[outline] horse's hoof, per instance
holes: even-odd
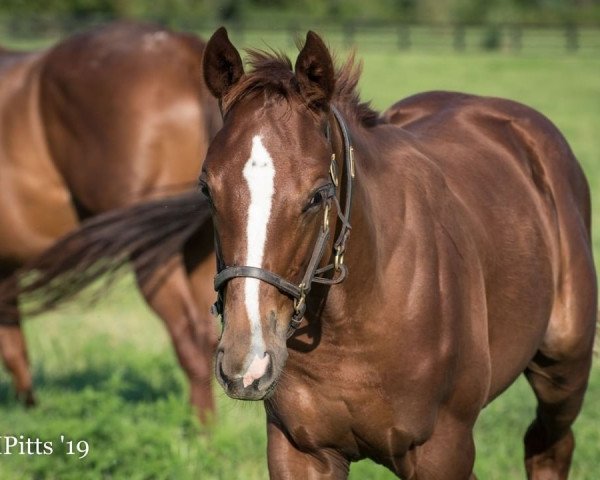
[[[28,390],[24,392],[18,392],[16,396],[17,396],[18,401],[23,404],[26,408],[31,408],[35,406],[36,406],[36,402],[35,397],[32,390]]]

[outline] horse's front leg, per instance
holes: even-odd
[[[349,471],[349,461],[336,452],[323,450],[314,452],[304,452],[297,449],[276,424],[268,421],[267,427],[268,441],[268,464],[270,479],[275,480],[288,480],[303,479],[310,480],[315,479],[332,480],[347,479]]]
[[[433,434],[424,444],[409,451],[403,461],[401,467],[395,470],[400,477],[415,480],[477,480],[473,471],[475,456],[475,448],[472,430],[472,422],[461,420],[449,412],[440,412]]]

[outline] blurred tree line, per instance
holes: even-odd
[[[130,17],[143,18],[169,24],[176,24],[186,20],[257,22],[279,21],[300,22],[308,20],[339,21],[349,20],[369,22],[383,20],[387,21],[457,23],[503,23],[522,22],[540,24],[600,24],[600,0],[367,0],[145,0],[0,0],[0,15],[14,19],[35,16],[49,20],[67,18],[77,21]]]

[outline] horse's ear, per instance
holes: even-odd
[[[322,106],[326,104],[331,100],[335,86],[335,75],[333,63],[330,53],[323,41],[316,33],[309,31],[307,34],[305,43],[297,58],[295,66],[295,74],[298,81],[301,92],[308,101],[318,106]]]
[[[242,61],[239,53],[229,39],[225,27],[220,27],[211,37],[206,46],[203,59],[203,69],[205,82],[211,92],[216,98],[221,99],[226,92],[237,82],[244,73]]]

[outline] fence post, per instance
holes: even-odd
[[[288,40],[290,44],[290,47],[294,47],[296,43],[295,43],[298,38],[299,38],[300,32],[300,27],[298,23],[296,22],[290,22],[288,26],[289,36],[288,34],[289,39]]]
[[[574,53],[578,50],[579,46],[579,39],[577,26],[573,24],[567,24],[565,28],[565,32],[566,48],[567,52]]]
[[[237,44],[243,45],[245,42],[245,32],[243,22],[237,19],[227,25],[227,27],[232,33],[233,39],[234,37]]]
[[[456,51],[464,51],[466,46],[465,37],[465,27],[460,24],[456,24],[454,30],[454,40],[453,44]]]
[[[510,49],[515,52],[520,52],[522,47],[522,31],[521,26],[517,24],[513,24],[510,28],[510,39],[511,37],[510,45]]]
[[[354,44],[355,27],[354,23],[350,22],[344,24],[343,28],[344,34],[344,41],[346,48],[351,48]]]
[[[397,30],[398,48],[401,50],[409,50],[411,46],[410,30],[410,26],[407,24],[401,24]]]

